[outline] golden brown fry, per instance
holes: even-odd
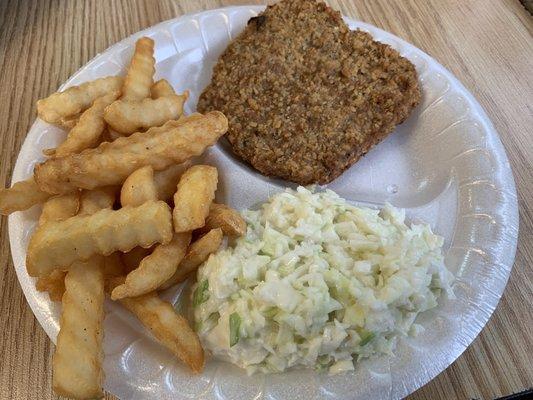
[[[105,122],[103,118],[104,109],[116,99],[120,93],[119,91],[114,91],[95,100],[92,106],[87,109],[81,116],[78,123],[71,129],[65,141],[58,146],[54,151],[46,153],[49,155],[54,155],[57,157],[62,157],[69,154],[78,153],[85,149],[94,147],[100,143],[100,140],[105,127]]]
[[[138,297],[121,299],[120,302],[139,319],[142,324],[149,329],[155,338],[188,366],[196,373],[201,372],[204,366],[204,353],[197,334],[191,329],[186,319],[176,313],[171,304],[160,299],[156,293],[152,292]],[[117,286],[124,282],[124,278],[115,278],[108,281],[108,291],[112,291]]]
[[[135,297],[156,290],[158,286],[170,278],[175,271],[179,263],[184,256],[191,238],[191,233],[175,234],[171,242],[165,245],[157,245],[151,254],[139,259],[139,255],[143,255],[143,251],[133,249],[127,257],[132,271],[127,275],[125,283],[114,289],[112,295],[113,300],[128,297]],[[127,178],[122,188],[121,200],[122,206],[134,206],[157,198],[152,167],[147,166],[137,170]]]
[[[136,247],[126,253],[122,253],[121,260],[124,265],[126,270],[130,272],[135,269],[139,266],[141,261],[147,256],[152,253],[153,249],[149,248]]]
[[[65,279],[65,285],[66,289],[62,299],[62,310],[56,350],[53,359],[53,387],[55,392],[60,395],[78,399],[88,399],[99,398],[103,396],[102,386],[103,376],[102,363],[103,359],[102,344],[104,311],[103,307],[104,295],[103,257],[97,256],[85,262],[76,262],[71,266]]]
[[[137,206],[142,204],[147,201],[153,201],[157,200],[157,195],[154,183],[154,173],[152,167],[147,166],[139,169],[132,173],[126,180],[122,186],[120,200],[122,206]],[[138,268],[142,259],[151,253],[153,249],[147,249],[140,247],[135,247],[131,251],[122,254],[122,261],[125,266],[127,271],[130,272]]]
[[[152,99],[156,99],[162,97],[175,95],[175,91],[174,90],[168,81],[164,79],[160,79],[152,85],[151,90],[151,97]]]
[[[56,122],[53,124],[60,128],[65,130],[68,131],[74,127],[78,122],[81,115],[82,114],[75,114],[75,115],[63,117],[61,118]]]
[[[80,205],[80,196],[78,191],[71,193],[52,197],[45,202],[39,219],[39,226],[47,222],[60,221],[72,217],[78,213]]]
[[[209,213],[206,219],[205,225],[201,229],[202,233],[217,228],[221,228],[224,234],[233,237],[246,235],[246,223],[242,216],[235,210],[223,204],[212,203],[210,207]]]
[[[129,135],[135,132],[153,127],[161,126],[166,122],[170,120],[177,120],[183,113],[183,108],[184,104],[188,98],[190,92],[186,91],[181,95],[174,95],[162,97],[155,99],[147,98],[137,102],[124,100],[117,100],[106,108],[104,116],[105,120],[111,128],[123,135]]]
[[[108,186],[89,191],[82,191],[81,198],[80,208],[78,214],[81,215],[90,215],[94,214],[102,209],[109,209],[113,208],[114,203],[116,195],[118,188],[115,186]]]
[[[60,327],[53,362],[53,386],[56,393],[62,395],[80,399],[88,399],[102,396],[103,369],[102,371],[103,354],[102,347],[104,310],[103,306],[104,298],[104,276],[105,258],[97,254],[86,262],[76,261],[71,265],[65,278],[65,292],[62,299],[62,309]],[[90,215],[96,213],[102,208],[111,208],[114,201],[114,191],[107,189],[82,193],[81,200],[80,214]]]
[[[61,301],[63,294],[65,291],[65,280],[66,272],[59,270],[54,270],[50,275],[43,277],[38,278],[35,285],[36,289],[41,292],[47,291],[51,300],[57,302]]]
[[[201,117],[185,118],[180,121],[170,121],[162,127],[153,128],[143,133],[136,133],[128,137],[120,138],[111,143],[103,143],[95,149],[88,149],[79,154],[74,154],[64,157],[50,159],[35,167],[35,179],[41,189],[51,193],[67,193],[77,188],[92,189],[100,186],[121,184],[131,173],[142,166],[151,165],[156,172],[174,164],[181,163],[201,153],[209,146],[215,143],[218,138],[226,132],[228,125],[226,117],[222,113],[214,111],[208,113]]]
[[[171,242],[165,245],[158,245],[151,254],[143,259],[138,268],[130,272],[127,276],[124,284],[116,287],[112,293],[111,298],[115,300],[127,297],[135,297],[156,290],[172,276],[176,270],[180,262],[184,257],[191,239],[191,232],[175,234]]]
[[[153,56],[154,50],[154,41],[147,37],[142,37],[135,43],[135,50],[129,67],[127,73],[122,90],[122,98],[126,100],[137,101],[150,97],[150,88],[153,83],[153,76],[155,72],[155,60]]]
[[[13,212],[25,210],[35,205],[46,201],[51,195],[51,194],[41,191],[32,176],[31,178],[16,183],[10,188],[0,189],[0,215],[8,215]]]
[[[63,221],[46,223],[39,227],[31,239],[27,253],[27,269],[30,276],[44,276],[56,269],[69,267],[76,260],[86,260],[96,254],[108,255],[118,250],[125,252],[136,246],[149,247],[155,243],[168,243],[172,238],[172,219],[170,209],[166,203],[160,202],[147,202],[138,207],[125,207],[116,211],[105,209],[88,216],[76,216]]]
[[[127,178],[122,187],[121,194],[121,198],[125,190],[130,191],[134,190],[137,194],[128,193],[120,203],[124,206],[129,205],[133,206],[142,204],[143,202],[155,199],[166,201],[170,200],[173,196],[176,190],[177,183],[182,175],[191,165],[190,160],[183,163],[172,165],[166,169],[153,173],[153,183],[147,184],[148,188],[145,187],[143,182],[149,182],[146,177],[147,171],[150,167],[144,167],[134,172]],[[154,197],[150,188],[153,184],[157,193]],[[130,269],[132,264],[126,261]],[[147,256],[146,250],[141,248]],[[139,185],[143,185],[141,188]]]
[[[59,123],[62,118],[75,116],[90,107],[94,100],[113,91],[120,90],[123,81],[123,77],[111,76],[80,84],[82,85],[71,87],[62,92],[55,93],[48,97],[37,102],[38,116],[46,122],[54,124]]]
[[[157,200],[157,191],[154,182],[154,172],[152,166],[145,166],[135,171],[125,180],[121,190],[120,199],[122,206],[137,206],[142,204],[147,201],[153,201]]]
[[[45,202],[39,220],[39,225],[52,221],[60,221],[71,217],[77,214],[80,205],[79,192],[52,197]],[[47,291],[52,301],[60,301],[65,289],[65,285],[64,281],[66,272],[61,270],[54,270],[49,275],[38,278],[35,285],[38,291]]]
[[[223,236],[222,230],[217,228],[212,230],[194,242],[189,248],[183,260],[182,260],[173,276],[160,287],[162,289],[166,289],[178,283],[185,281],[209,256],[211,254],[218,250],[222,242]]]
[[[155,172],[154,175],[154,183],[156,188],[157,194],[157,199],[165,201],[171,200],[176,191],[176,188],[180,178],[183,174],[191,165],[190,161],[186,161],[186,162],[179,164],[172,165],[164,170]]]
[[[218,173],[215,167],[204,165],[197,165],[192,167],[184,173],[179,182],[174,197],[174,201],[175,207],[173,211],[174,232],[184,232],[193,230],[204,226],[206,218],[209,212],[209,208],[214,198],[218,180]]]

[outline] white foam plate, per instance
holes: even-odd
[[[299,399],[330,398],[399,399],[419,388],[449,366],[476,337],[494,310],[504,289],[513,264],[518,232],[518,218],[516,192],[508,160],[497,133],[484,111],[464,86],[430,56],[395,36],[370,25],[345,18],[350,28],[368,31],[376,40],[389,44],[414,63],[419,74],[423,95],[421,104],[404,124],[328,187],[355,203],[382,204],[386,201],[407,209],[408,217],[426,221],[445,239],[446,265],[457,277],[454,287],[457,299],[441,301],[437,308],[421,315],[418,321],[427,329],[419,337],[401,339],[393,357],[384,357],[360,362],[354,372],[331,376],[311,370],[294,370],[282,374],[247,376],[243,371],[231,365],[210,359],[202,375],[194,376],[149,336],[135,319],[115,304],[108,303],[105,324],[105,389],[123,399]],[[103,76],[122,73],[131,56],[135,40],[141,36],[151,36],[156,42],[156,78],[168,79],[177,91],[191,90],[186,112],[193,112],[199,95],[209,81],[212,66],[229,41],[241,31],[249,18],[261,11],[262,7],[241,6],[208,11],[167,21],[140,32],[118,43],[96,57],[69,79],[63,88]],[[263,177],[235,159],[222,141],[205,154],[205,161],[219,167],[221,181],[217,196],[237,209],[249,207],[282,190],[287,183]],[[9,235],[14,264],[24,293],[37,319],[54,342],[58,333],[59,305],[35,290],[34,279],[28,276],[25,267],[26,247],[40,210],[35,208],[9,216]],[[31,176],[35,163],[43,160],[40,150],[54,146],[66,135],[60,130],[36,119],[23,145],[13,173],[13,183]],[[163,294],[167,299],[176,300],[181,295],[179,290]]]

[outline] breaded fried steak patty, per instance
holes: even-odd
[[[421,99],[415,67],[391,47],[374,41],[370,35],[361,31],[350,31],[338,13],[322,3],[308,0],[285,0],[267,8],[261,15],[250,20],[247,27],[227,48],[214,68],[212,80],[201,96],[198,105],[198,111],[221,110],[229,119],[228,139],[237,155],[265,175],[280,177],[300,184],[325,183],[331,182],[392,131],[396,125],[404,121]]]

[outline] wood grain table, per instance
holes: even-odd
[[[485,108],[500,135],[512,165],[517,186],[520,212],[520,235],[515,265],[503,297],[496,311],[480,335],[458,360],[431,382],[409,397],[413,399],[488,399],[513,393],[533,385],[533,207],[533,19],[516,0],[331,0],[330,4],[347,15],[375,25],[405,39],[434,57],[460,79]],[[0,0],[0,184],[8,185],[16,158],[27,131],[36,116],[35,101],[49,94],[85,63],[114,43],[141,29],[185,13],[227,5],[258,3],[254,1],[178,0],[94,1]],[[7,218],[0,219],[0,246],[0,399],[56,399],[51,390],[51,359],[53,346],[28,307],[14,272],[8,245]]]

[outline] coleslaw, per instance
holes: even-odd
[[[258,210],[247,210],[242,213],[248,224],[247,234],[232,245],[213,254],[198,270],[197,282],[193,290],[193,305],[197,331],[204,346],[216,356],[246,369],[248,373],[261,372],[280,372],[295,366],[313,367],[335,373],[354,369],[354,361],[378,354],[392,354],[398,336],[415,335],[424,328],[415,323],[418,314],[436,306],[442,291],[453,297],[451,286],[453,276],[444,265],[442,251],[443,239],[433,233],[428,225],[420,224],[405,225],[405,212],[387,204],[382,210],[354,207],[330,190],[315,193],[312,189],[300,187],[275,195]]]

